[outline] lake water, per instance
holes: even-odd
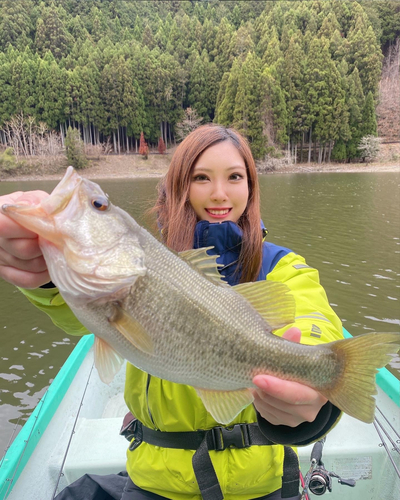
[[[387,332],[400,330],[400,175],[396,173],[314,173],[311,174],[271,175],[260,177],[262,196],[262,217],[269,231],[268,239],[276,244],[288,247],[305,257],[308,264],[319,269],[321,280],[331,304],[347,329],[354,335],[374,331]],[[47,316],[36,310],[13,286],[0,281],[0,457],[11,438],[31,412],[79,339],[69,337],[54,326]],[[131,179],[99,182],[114,203],[131,213],[141,224],[145,224],[143,214],[155,199],[156,179]],[[0,182],[0,195],[17,190],[42,189],[50,191],[57,182],[42,181],[38,182]]]

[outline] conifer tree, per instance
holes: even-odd
[[[335,13],[331,11],[324,19],[322,23],[322,25],[318,32],[319,37],[324,37],[328,39],[331,39],[336,30],[340,32],[340,26],[337,20]]]
[[[349,132],[348,137],[342,136],[335,143],[332,153],[333,159],[341,161],[354,159],[359,157],[358,145],[362,137],[362,111],[364,107],[365,100],[359,75],[358,69],[354,68],[353,72],[350,75],[344,74],[342,78],[343,84],[343,88],[345,89],[346,103],[349,115]],[[342,64],[348,66],[343,59]],[[342,73],[347,73],[346,68]]]
[[[277,60],[282,59],[283,55],[280,48],[280,44],[275,26],[271,29],[271,34],[265,50],[261,56],[262,57],[262,61],[264,65],[271,66],[276,63]]]
[[[288,139],[287,134],[287,112],[284,92],[280,86],[279,81],[279,77],[274,65],[270,67],[265,67],[261,76],[261,85],[260,89],[261,95],[261,117],[267,141],[269,146],[284,146]]]
[[[62,21],[54,4],[49,7],[44,9],[42,15],[38,20],[36,28],[35,46],[37,50],[42,56],[49,50],[51,51],[54,57],[58,60],[66,56],[70,48],[72,40]]]
[[[234,58],[232,54],[232,41],[234,34],[234,28],[224,16],[221,20],[217,29],[214,42],[214,50],[210,54],[211,60],[215,61],[219,74],[219,79],[221,79],[224,73],[230,70]]]
[[[365,102],[364,107],[362,111],[362,116],[361,133],[362,137],[370,135],[377,136],[377,124],[375,108],[374,100],[371,90],[367,96]]]
[[[235,106],[233,112],[233,126],[249,140],[252,151],[255,158],[262,158],[265,154],[265,138],[263,134],[263,125],[261,119],[261,60],[252,52],[250,52],[241,67],[238,77],[238,82],[237,91],[235,99]]]
[[[357,67],[363,87],[364,94],[367,95],[370,90],[373,94],[375,98],[377,94],[377,88],[381,73],[383,56],[377,41],[376,36],[371,26],[366,26],[367,22],[363,16],[359,16],[355,21],[354,27],[350,32],[348,38],[349,47],[348,60],[350,71]]]
[[[52,129],[56,129],[60,123],[65,121],[65,102],[66,92],[65,83],[67,79],[65,70],[59,66],[52,53],[48,50],[43,59],[39,60],[36,88],[36,95],[37,99],[36,108],[36,115],[37,121],[43,121]]]
[[[226,83],[224,95],[220,95],[218,99],[220,103],[216,111],[216,116],[215,121],[220,124],[227,126],[231,126],[234,120],[234,114],[235,102],[237,93],[241,62],[237,59],[235,59],[230,72],[225,74],[229,75]]]
[[[12,69],[13,63],[11,62],[16,56],[16,52],[10,44],[6,53],[0,52],[0,69],[1,67],[0,76],[0,127],[10,120],[10,119],[16,111],[12,81]]]
[[[322,146],[329,143],[329,148],[328,155],[330,155],[331,149],[335,140],[339,139],[341,132],[345,133],[348,129],[343,126],[348,123],[348,116],[345,101],[345,95],[342,86],[341,77],[335,65],[330,56],[329,47],[329,41],[323,37],[320,39],[316,38],[311,42],[310,49],[308,56],[305,77],[306,103],[307,101],[306,114],[306,124],[313,127],[314,137],[319,140],[320,147],[319,162],[322,162]]]
[[[35,90],[37,77],[38,65],[38,57],[32,53],[30,49],[28,48],[16,58],[12,67],[11,79],[14,104],[16,113],[22,112],[24,116],[34,116],[36,104],[36,94]]]
[[[34,6],[32,0],[20,0],[17,2],[14,0],[3,0],[1,3],[0,28],[0,50],[5,51],[9,44],[17,48],[23,49],[32,42],[31,36],[33,32],[33,24],[32,19],[34,19]]]
[[[292,37],[284,57],[284,61],[281,84],[286,96],[286,104],[288,115],[287,123],[288,127],[287,133],[293,150],[293,145],[296,144],[306,125],[304,122],[306,100],[304,90],[305,56],[302,47],[302,40],[300,32],[296,32]]]
[[[215,63],[209,61],[209,57],[205,49],[200,56],[197,52],[197,55],[189,69],[190,78],[188,84],[188,102],[189,106],[195,109],[203,118],[206,123],[213,119],[217,96],[217,88],[218,84],[217,79],[217,69]]]
[[[155,42],[151,27],[147,23],[143,31],[142,40],[143,45],[147,46],[151,51],[155,46]]]

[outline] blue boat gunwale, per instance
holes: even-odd
[[[61,368],[45,393],[20,431],[12,444],[6,453],[0,468],[0,500],[3,500],[11,492],[12,488],[31,456],[36,446],[58,408],[88,352],[94,343],[94,335],[90,334],[81,338]]]
[[[5,499],[11,491],[14,485],[33,452],[36,446],[58,408],[62,400],[88,352],[94,343],[94,334],[82,337],[58,373],[8,450],[0,468],[0,500]],[[378,385],[400,408],[400,381],[384,367],[377,372],[376,380]],[[344,338],[350,338],[353,336],[343,327]]]

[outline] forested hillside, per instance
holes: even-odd
[[[378,102],[383,57],[400,36],[400,3],[395,1],[235,1],[165,0],[161,1],[77,0],[0,0],[0,143],[7,144],[13,134],[18,134],[16,123],[25,130],[24,141],[32,130],[42,134],[54,131],[64,136],[68,126],[79,128],[85,142],[95,144],[109,140],[115,152],[137,150],[141,131],[150,144],[156,145],[161,136],[168,146],[175,141],[178,123],[182,122],[188,107],[205,122],[213,121],[235,127],[247,137],[257,158],[285,147],[293,152],[302,151],[300,158],[318,161],[353,159],[359,155],[357,146],[364,135],[377,135],[376,107]]]

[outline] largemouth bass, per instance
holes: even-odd
[[[307,385],[317,390],[343,411],[365,422],[373,422],[375,401],[372,395],[376,393],[375,376],[377,368],[387,364],[400,347],[400,333],[370,333],[358,337],[315,346],[297,344],[273,335],[272,331],[294,322],[295,312],[294,300],[285,284],[266,281],[242,284],[232,288],[222,281],[217,268],[216,257],[210,257],[205,249],[186,251],[178,255],[169,250],[125,212],[111,203],[98,185],[80,176],[69,166],[64,177],[48,198],[37,205],[3,205],[3,213],[39,235],[39,242],[52,279],[64,299],[81,323],[95,334],[95,364],[103,381],[109,383],[119,369],[124,358],[137,367],[157,377],[195,387],[206,408],[219,423],[228,424],[243,408],[252,403],[253,377],[258,374],[268,374]]]

